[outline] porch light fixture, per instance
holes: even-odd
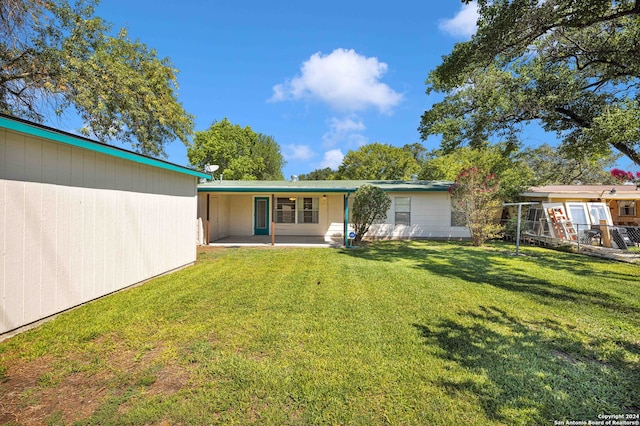
[[[290,202],[291,201],[295,201],[296,199],[296,197],[289,197]]]
[[[612,196],[613,195],[615,195],[617,191],[616,190],[615,188],[611,188],[613,189],[609,190],[608,194]],[[605,190],[600,194],[599,198],[602,199],[605,192],[608,192]]]

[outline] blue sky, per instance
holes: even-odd
[[[205,130],[215,121],[227,117],[233,124],[248,125],[255,131],[272,136],[280,145],[287,163],[283,171],[286,178],[324,167],[336,168],[346,152],[367,143],[378,142],[401,146],[408,143],[421,142],[429,149],[438,146],[437,138],[422,142],[417,131],[421,115],[436,99],[425,94],[425,80],[429,71],[440,63],[441,56],[450,52],[455,42],[468,39],[475,29],[476,6],[465,6],[458,1],[422,2],[399,0],[394,2],[348,1],[327,0],[323,2],[220,0],[209,1],[121,0],[103,0],[95,14],[114,24],[114,30],[126,26],[131,38],[140,40],[157,51],[160,57],[169,57],[178,70],[179,98],[186,110],[196,116],[196,130]],[[173,142],[166,149],[170,161],[187,166],[186,149],[181,142]]]

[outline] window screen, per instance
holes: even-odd
[[[411,197],[395,197],[395,225],[402,225],[411,226]]]
[[[276,223],[295,223],[296,199],[284,198],[278,197],[276,203]]]
[[[300,199],[298,218],[298,223],[315,224],[319,222],[319,199],[310,197],[304,197]]]

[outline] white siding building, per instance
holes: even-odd
[[[372,225],[365,237],[369,239],[465,239],[470,237],[468,228],[452,223],[451,199],[448,190],[452,183],[437,181],[360,181],[334,180],[330,181],[214,181],[198,185],[198,217],[202,224],[203,243],[214,242],[229,237],[248,237],[257,235],[278,236],[304,236],[323,237],[326,242],[344,241],[345,229],[349,229],[349,204],[354,192],[363,184],[371,184],[384,189],[393,201],[385,222]]]
[[[0,261],[0,334],[7,332],[102,296],[195,262],[197,231],[193,217],[197,208],[196,189],[198,178],[208,176],[196,171],[0,114],[0,246],[2,250]]]

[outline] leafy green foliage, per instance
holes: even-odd
[[[461,147],[454,152],[449,153],[439,150],[430,153],[429,157],[425,161],[419,175],[420,179],[431,180],[445,180],[454,181],[463,170],[472,168],[476,164],[481,164],[484,170],[500,178],[500,188],[501,196],[505,199],[515,198],[530,186],[535,172],[525,164],[519,151],[512,150],[506,144],[497,144],[484,148]]]
[[[475,167],[463,168],[457,177],[454,184],[450,189],[452,209],[462,215],[465,225],[470,229],[473,246],[481,246],[489,239],[497,237],[502,232],[502,227],[496,220],[502,205],[502,200],[500,196],[500,181],[497,176]]]
[[[564,150],[543,144],[538,147],[521,150],[513,149],[508,144],[498,143],[483,148],[461,147],[452,152],[437,149],[429,154],[423,164],[419,177],[426,180],[455,180],[462,169],[472,167],[477,164],[481,164],[483,169],[500,178],[500,192],[503,199],[516,200],[521,193],[532,186],[538,186],[558,184],[606,184],[615,183],[615,179],[607,171],[620,155],[612,155],[595,160],[584,157],[569,156]]]
[[[231,123],[226,117],[222,121],[216,122],[207,130],[196,132],[193,144],[187,148],[187,155],[191,164],[202,170],[206,164],[215,164],[220,166],[220,171],[225,179],[248,180],[283,180],[282,169],[285,163],[278,144],[272,137],[254,132],[249,126],[243,127]]]
[[[357,150],[348,152],[345,156],[336,174],[339,179],[376,180],[409,180],[411,176],[419,171],[419,164],[414,156],[414,152],[409,144],[403,148],[377,142],[362,146]]]
[[[457,44],[441,64],[428,75],[428,92],[442,92],[446,97],[424,113],[419,129],[424,139],[433,134],[442,134],[442,148],[449,152],[467,143],[477,149],[493,136],[515,144],[524,124],[534,121],[540,123],[546,131],[553,132],[563,141],[563,149],[567,154],[592,160],[607,156],[615,149],[639,165],[640,134],[636,123],[640,115],[638,86],[640,74],[640,58],[637,54],[637,47],[640,42],[640,3],[630,0],[614,1],[577,2],[572,0],[536,1],[498,1],[478,0],[480,16],[478,31],[470,41]]]
[[[611,155],[602,158],[592,159],[574,155],[568,156],[561,150],[556,149],[546,144],[542,144],[538,147],[525,149],[521,155],[523,162],[522,167],[528,167],[533,173],[533,177],[530,183],[531,186],[556,185],[570,185],[581,184],[585,185],[602,184],[612,184],[616,181],[607,171],[621,155]]]
[[[299,180],[332,180],[336,178],[336,173],[329,167],[325,167],[327,168],[313,170],[312,172],[305,174],[299,175]]]
[[[351,219],[350,221],[353,225],[356,235],[355,242],[361,241],[363,237],[375,221],[386,219],[391,203],[391,199],[383,189],[372,185],[366,184],[359,187],[354,194]]]
[[[177,71],[167,58],[159,59],[155,51],[139,41],[129,40],[126,30],[121,30],[115,35],[110,35],[111,25],[94,15],[95,0],[79,0],[73,6],[64,0],[51,1],[33,0],[9,0],[0,4],[0,111],[41,122],[52,107],[60,115],[70,108],[74,108],[86,125],[80,130],[101,140],[115,140],[130,142],[137,151],[147,155],[164,156],[164,143],[178,139],[187,144],[192,133],[194,117],[186,113],[177,99]]]

